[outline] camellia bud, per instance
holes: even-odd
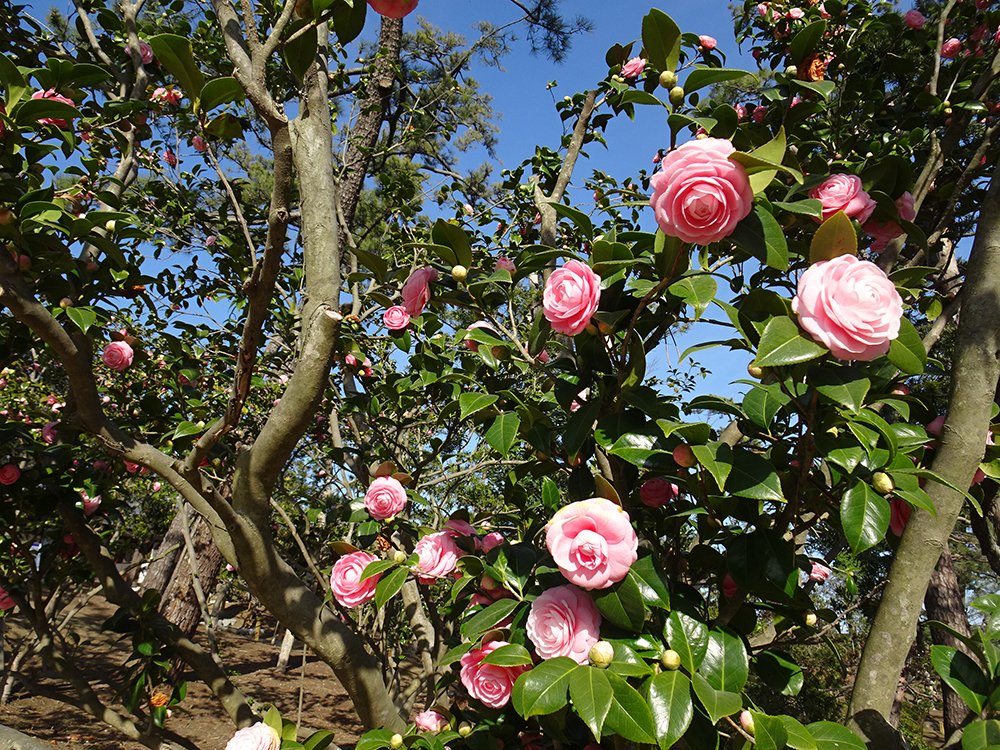
[[[890,493],[894,490],[894,485],[892,480],[885,472],[875,472],[872,476],[872,485],[875,490],[882,495],[886,495]]]
[[[396,550],[393,554],[393,560],[397,563],[401,564],[405,562],[407,558],[406,553],[401,550]]]
[[[682,468],[689,468],[695,465],[697,461],[690,446],[685,443],[681,443],[673,449],[672,456],[675,463]]]
[[[912,390],[905,384],[899,384],[894,386],[891,393],[896,396],[909,396]]]
[[[675,86],[669,91],[669,100],[671,104],[678,106],[684,102],[685,94],[683,87]]]
[[[608,667],[613,660],[614,654],[613,645],[606,641],[599,641],[590,649],[589,656],[590,663],[594,666],[603,669]]]
[[[16,218],[14,212],[7,208],[0,208],[0,226],[6,226],[12,224]]]
[[[673,671],[679,669],[681,662],[680,655],[675,651],[671,649],[665,649],[661,656],[661,663],[665,669]]]
[[[463,722],[459,724],[457,731],[461,737],[468,737],[472,733],[473,727],[469,722]]]
[[[468,269],[461,265],[454,265],[451,270],[451,277],[457,282],[461,283],[465,281],[468,275]]]
[[[113,219],[106,221],[105,227],[106,231],[111,232],[115,232],[116,228],[116,221]]]
[[[70,307],[74,304],[71,299],[67,297],[63,297],[59,303],[59,307],[65,309]]]
[[[659,85],[664,88],[669,90],[675,87],[678,79],[676,73],[673,71],[665,70],[659,74]]]
[[[752,377],[758,379],[762,378],[764,374],[764,370],[759,366],[752,363],[748,365],[747,370],[748,374]]]
[[[817,615],[813,612],[808,612],[805,616],[804,621],[806,626],[810,627],[814,627],[817,623],[818,619]]]
[[[753,736],[755,733],[755,729],[753,717],[749,711],[743,710],[740,714],[739,720],[741,726],[747,734]]]
[[[395,733],[390,739],[389,743],[391,748],[398,749],[404,744],[404,740],[401,734]]]
[[[29,272],[32,266],[32,262],[30,256],[24,254],[18,255],[18,267],[21,272]]]
[[[788,65],[785,70],[785,75],[791,78],[795,78],[798,74],[798,70],[797,66],[793,65]]]

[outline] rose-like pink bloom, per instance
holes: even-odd
[[[799,280],[797,294],[792,301],[792,309],[798,316],[800,325],[813,339],[827,347],[837,359],[870,361],[886,353],[892,340],[898,337],[903,310],[901,297],[882,269],[868,261],[862,261],[851,254],[816,263],[804,272]]]
[[[137,473],[141,467],[138,463],[132,462],[124,459],[124,464],[127,472],[131,474]]]
[[[365,494],[364,503],[367,510],[372,517],[377,520],[386,520],[399,514],[405,507],[407,503],[406,491],[401,483],[393,477],[378,477],[371,482]]]
[[[0,587],[0,611],[5,611],[10,609],[15,606],[15,602],[7,590]]]
[[[502,534],[494,531],[487,534],[481,539],[481,549],[483,553],[486,553],[497,547],[501,546],[505,540]]]
[[[528,670],[527,666],[506,667],[482,664],[484,658],[498,648],[509,645],[506,641],[492,641],[481,648],[473,649],[461,658],[460,679],[471,696],[491,708],[500,708],[508,704],[514,683],[520,674]]]
[[[86,491],[81,491],[81,494],[83,510],[85,516],[91,516],[98,510],[102,502],[102,496],[98,495],[94,497],[90,497]]]
[[[739,592],[739,586],[728,572],[723,578],[722,587],[723,594],[725,598],[734,598]]]
[[[550,362],[550,354],[545,350],[541,350],[536,357],[537,361],[543,364]]]
[[[747,112],[745,107],[742,103],[738,103],[733,107],[737,114],[738,120],[742,120],[746,118]]]
[[[195,135],[192,139],[192,145],[196,151],[201,152],[205,152],[207,149],[207,144],[203,138],[199,135]]]
[[[462,553],[455,543],[453,537],[447,532],[442,531],[426,535],[420,539],[414,547],[414,551],[418,557],[414,570],[420,582],[427,584],[432,583],[437,579],[450,575],[456,568],[458,558]]]
[[[576,502],[559,509],[546,526],[546,546],[563,575],[569,582],[586,589],[604,589],[623,579],[637,558],[638,540],[627,513],[619,506],[605,498],[593,498]]]
[[[152,63],[154,58],[154,54],[151,46],[145,41],[139,39],[138,46],[138,51],[141,62],[145,65]],[[126,45],[124,49],[127,54],[131,55],[133,49],[130,45]]]
[[[804,18],[804,10],[800,8],[792,8],[786,13],[786,17],[790,19],[797,20]]]
[[[820,583],[825,582],[831,574],[831,569],[821,563],[813,562],[811,566],[809,577],[809,581]]]
[[[21,471],[19,467],[13,463],[9,463],[0,467],[0,485],[10,486],[17,482],[21,476]]]
[[[281,740],[277,733],[270,727],[261,721],[251,726],[237,731],[226,745],[225,750],[279,750]]]
[[[210,235],[205,238],[205,246],[210,247],[215,245],[217,241],[216,235]]]
[[[677,498],[679,494],[679,489],[677,485],[662,478],[652,478],[644,482],[640,487],[639,493],[641,502],[648,507],[655,508],[664,506]]]
[[[898,498],[892,498],[889,500],[890,512],[890,531],[897,536],[902,536],[903,533],[912,513],[912,507],[902,499]]]
[[[152,483],[151,488],[154,493],[160,491],[162,487],[161,483],[157,481],[156,481]]]
[[[765,18],[769,17],[770,11],[769,7],[767,3],[759,3],[756,8],[758,16]]]
[[[417,7],[419,0],[368,0],[368,4],[378,13],[383,16],[396,19],[401,19],[410,13]]]
[[[35,100],[40,99],[47,99],[60,102],[70,106],[75,107],[75,102],[71,99],[61,95],[54,89],[40,90],[33,93],[31,99]],[[69,125],[67,120],[59,118],[53,118],[45,117],[38,120],[38,124],[49,124],[61,129],[67,129]]]
[[[423,267],[412,272],[401,289],[401,294],[403,301],[403,306],[408,314],[412,317],[416,317],[420,315],[431,297],[430,283],[438,279],[438,271],[432,267]]]
[[[526,623],[527,634],[539,656],[544,659],[566,656],[581,664],[587,664],[590,648],[599,640],[601,617],[592,599],[575,586],[566,585],[545,590],[532,604]]]
[[[47,422],[42,428],[42,440],[47,444],[53,444],[56,442],[58,435],[57,430],[58,422]]]
[[[107,366],[116,371],[121,372],[127,369],[133,363],[134,353],[132,347],[124,341],[116,341],[107,345],[102,353],[102,360]]]
[[[470,332],[476,329],[482,329],[490,332],[496,335],[496,331],[491,324],[483,320],[478,320],[468,326],[467,329]],[[465,338],[463,342],[465,347],[474,352],[478,351],[479,342],[470,338]]]
[[[586,328],[593,313],[597,310],[600,299],[600,278],[588,265],[576,260],[569,260],[549,276],[543,294],[543,313],[555,332],[567,335],[577,335]]]
[[[414,724],[416,728],[426,732],[438,732],[448,727],[448,721],[443,715],[433,710],[428,710],[417,714],[414,718]]]
[[[820,201],[822,205],[822,220],[825,221],[839,211],[844,211],[849,218],[856,219],[862,223],[866,222],[876,207],[876,203],[863,188],[861,178],[855,175],[841,174],[834,174],[809,192],[809,196]]]
[[[761,123],[766,118],[767,112],[767,107],[762,105],[757,105],[754,109],[752,113],[751,117],[754,123]]]
[[[820,12],[821,18],[828,19],[832,17],[830,13],[825,9],[825,3],[820,3],[818,9]]]
[[[403,306],[395,305],[388,308],[383,315],[383,324],[390,330],[402,330],[408,327],[410,323],[410,315]]]
[[[354,355],[349,353],[349,354],[345,355],[344,360],[345,364],[351,367],[355,367],[358,365],[358,361]]]
[[[377,559],[372,555],[363,551],[358,551],[340,557],[332,568],[330,580],[331,589],[334,597],[342,606],[353,608],[361,605],[371,600],[376,595],[374,591],[381,575],[374,575],[362,581],[361,577],[366,567]]]
[[[646,60],[640,57],[636,57],[629,60],[622,66],[621,73],[622,77],[628,79],[636,79],[644,72],[646,64]]]
[[[162,158],[165,163],[172,167],[176,166],[178,162],[176,155],[169,149],[163,152]]]
[[[898,214],[901,220],[909,222],[913,222],[916,217],[916,212],[912,192],[906,191],[895,202]]]
[[[918,30],[923,28],[926,22],[926,19],[920,11],[916,9],[912,9],[903,14],[903,20],[906,26],[912,29]]]
[[[687,142],[665,156],[661,163],[661,170],[649,180],[654,192],[649,203],[654,208],[657,224],[667,235],[678,238],[684,242],[704,245],[719,241],[730,235],[738,223],[748,215],[753,207],[753,193],[746,170],[742,165],[728,158],[736,149],[729,140],[714,138],[704,138]]]
[[[717,41],[715,38],[708,35],[699,35],[699,42],[702,48],[706,50],[714,50],[717,46]]]
[[[947,59],[953,59],[958,55],[962,47],[960,40],[954,37],[945,41],[942,45],[940,53],[941,57]]]
[[[179,105],[183,97],[183,93],[181,89],[173,87],[157,87],[150,97],[150,101],[162,104]]]
[[[515,273],[516,269],[515,263],[509,258],[505,256],[499,256],[496,260],[494,268],[497,270],[506,270],[511,274]]]
[[[905,233],[897,223],[892,221],[886,222],[879,222],[872,220],[868,220],[862,227],[865,233],[872,237],[873,241],[870,247],[871,251],[877,253],[881,253],[888,245],[891,242]]]
[[[452,518],[446,522],[442,530],[454,538],[461,537],[477,537],[477,533],[474,527],[467,521],[457,518]]]

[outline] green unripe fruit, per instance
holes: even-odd
[[[669,90],[675,87],[678,79],[676,74],[674,71],[666,70],[659,74],[659,85],[664,88]]]
[[[665,669],[673,671],[677,670],[681,665],[681,660],[678,652],[671,649],[665,649],[661,656],[661,663]]]
[[[683,88],[684,87],[676,86],[669,91],[669,100],[671,104],[677,106],[683,103],[685,98],[685,92]]]

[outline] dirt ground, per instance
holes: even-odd
[[[297,643],[287,670],[282,673],[275,669],[281,636],[272,645],[269,630],[260,641],[222,630],[219,634],[219,652],[234,682],[254,705],[274,703],[286,718],[295,720],[298,710],[299,692],[302,691],[302,738],[314,729],[327,729],[335,733],[335,743],[343,747],[355,742],[361,730],[349,700],[328,666],[311,656],[307,658],[303,675],[301,643]],[[57,689],[69,702],[30,695],[23,687],[17,690],[8,705],[0,705],[0,722],[24,733],[72,750],[136,750],[143,745],[125,741],[113,730],[72,705],[72,690],[44,671],[36,660],[23,670],[47,689]],[[113,703],[123,663],[130,650],[128,642],[116,644],[119,634],[100,631],[100,625],[114,611],[108,605],[88,609],[75,618],[71,629],[80,639],[72,654],[73,660],[96,689],[105,704]],[[231,721],[205,686],[192,680],[183,703],[174,707],[166,728],[189,739],[200,750],[222,750],[234,731]],[[16,620],[9,624],[16,630]]]

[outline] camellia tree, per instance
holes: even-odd
[[[193,569],[217,550],[263,607],[334,670],[367,730],[357,747],[742,747],[799,750],[905,746],[889,719],[926,590],[960,511],[1000,476],[991,430],[1000,365],[1000,184],[995,183],[1000,10],[991,2],[925,3],[902,14],[884,4],[847,0],[746,3],[736,25],[763,70],[729,69],[715,39],[682,32],[665,12],[650,10],[633,40],[607,50],[608,76],[556,105],[569,130],[558,149],[543,147],[492,189],[483,175],[462,176],[447,145],[483,101],[455,78],[472,56],[421,27],[411,39],[401,31],[417,0],[170,4],[163,15],[145,14],[140,0],[111,9],[82,1],[60,35],[16,23],[0,67],[3,86],[0,259],[5,406],[0,474],[4,524],[0,606],[22,617],[37,636],[32,649],[71,684],[83,709],[151,748],[190,744],[166,725],[168,707],[185,699],[175,663],[208,685],[238,727],[229,749],[327,747],[330,731],[303,736],[273,708],[259,718],[216,661],[163,609],[157,591],[136,592],[118,567],[128,546],[118,522],[162,491],[177,495],[182,540]],[[850,713],[814,721],[758,710],[750,691],[795,696],[808,678],[788,650],[835,632],[846,614],[815,603],[840,554],[882,547],[894,558],[853,682]],[[947,742],[968,750],[998,744],[1000,598],[983,598],[981,629],[933,652],[934,668],[968,707]],[[110,706],[68,660],[55,615],[76,590],[96,580],[135,645],[122,706]],[[647,370],[647,357],[679,327],[712,326],[720,345],[752,356],[744,397],[682,397]],[[579,176],[579,158],[615,118],[643,106],[665,116],[652,174]],[[926,354],[957,319],[947,414],[936,420],[904,384],[936,364]],[[549,2],[517,3],[541,41],[571,31]],[[348,45],[377,20],[378,46],[352,54]],[[402,676],[407,640],[416,645],[416,677]],[[445,66],[426,63],[435,45],[454,55]],[[488,127],[464,135],[489,141]]]

